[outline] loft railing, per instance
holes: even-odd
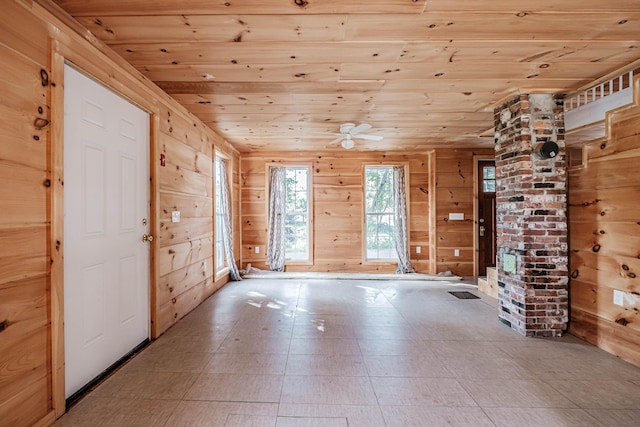
[[[606,77],[587,88],[567,95],[564,102],[565,120],[565,131],[570,132],[591,127],[595,124],[599,124],[601,133],[604,132],[604,122],[607,112],[617,108],[631,103],[633,99],[633,77],[639,73],[640,69],[636,68],[610,78]]]
[[[633,81],[633,77],[639,70],[632,70],[627,73],[625,73],[580,92],[568,95],[565,99],[564,108],[565,112],[570,111],[574,109],[588,104],[622,91],[631,87]]]

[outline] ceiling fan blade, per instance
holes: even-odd
[[[358,134],[356,135],[352,135],[352,137],[366,140],[377,141],[381,141],[383,138],[383,136],[378,135],[362,134]]]
[[[339,136],[339,137],[329,143],[328,145],[334,145],[340,143],[344,138],[343,136]]]
[[[372,128],[372,126],[366,123],[361,123],[361,124],[349,130],[348,133],[352,135],[355,135],[361,132],[366,131]]]

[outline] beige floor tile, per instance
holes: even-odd
[[[324,418],[302,417],[278,417],[276,427],[348,427],[347,418]]]
[[[513,408],[575,408],[577,406],[567,399],[560,393],[544,382],[537,380],[459,380],[462,385],[479,405],[484,408],[496,407]]]
[[[205,320],[198,318],[203,316],[195,317],[190,317],[182,319],[163,334],[159,339],[162,339],[172,337],[180,337],[194,335],[208,336],[212,338],[224,339],[230,332],[237,319],[229,319],[219,322],[212,320],[207,319]]]
[[[229,283],[165,333],[81,401],[56,425],[181,426],[339,426],[360,427],[467,425],[489,425],[488,413],[496,425],[539,425],[543,426],[572,425],[637,426],[640,416],[640,369],[569,335],[551,339],[534,339],[521,336],[497,321],[496,307],[481,300],[467,301],[454,299],[447,291],[475,289],[458,281],[442,282],[327,280],[249,280]]]
[[[229,334],[234,336],[245,335],[252,335],[266,337],[290,337],[293,329],[293,319],[279,316],[275,317],[271,316],[269,317],[263,316],[256,319],[245,319],[238,321]]]
[[[589,413],[593,417],[602,423],[603,426],[628,427],[636,427],[639,425],[640,415],[640,409],[630,410],[602,409],[586,409],[585,411]]]
[[[531,379],[536,378],[534,374],[526,368],[521,366],[512,360],[507,358],[491,358],[455,357],[442,360],[445,367],[452,373],[452,377],[464,379]]]
[[[279,375],[235,374],[202,374],[185,395],[185,400],[199,400],[222,401],[247,402],[276,402],[280,401],[283,377]]]
[[[350,315],[329,314],[331,315],[305,314],[298,314],[295,318],[295,326],[301,326],[305,325],[314,327],[321,325],[325,327],[346,326],[352,326]]]
[[[372,377],[371,381],[380,405],[403,405],[442,406],[476,406],[476,403],[460,384],[455,379],[439,378],[414,378]]]
[[[315,322],[303,323],[302,324],[296,323],[294,326],[292,336],[294,338],[332,338],[355,339],[356,337],[352,324],[337,324],[320,319]]]
[[[232,414],[228,416],[228,417],[225,423],[224,422],[224,427],[275,427],[277,424],[277,417],[269,416],[243,415]]]
[[[574,358],[578,357],[582,358],[589,357],[601,358],[605,357],[609,354],[586,342],[567,334],[562,337],[548,338],[530,338],[523,341],[499,341],[494,343],[503,351],[513,358],[526,359],[546,359],[551,351],[556,357],[569,358]]]
[[[176,400],[146,400],[106,398],[89,395],[74,407],[54,424],[55,427],[77,426],[134,427],[160,426],[164,424],[180,402]]]
[[[442,426],[469,427],[494,427],[494,425],[480,408],[474,407],[457,407],[453,408],[441,407],[405,406],[383,406],[382,410],[388,427],[438,427]]]
[[[433,356],[413,355],[375,356],[365,355],[364,358],[368,374],[373,377],[393,377],[454,378],[453,372],[447,368],[443,362]]]
[[[353,325],[359,327],[382,326],[396,326],[409,328],[411,326],[397,310],[393,309],[393,313],[376,312],[369,308],[369,312],[365,310],[361,312],[351,314],[351,321]]]
[[[553,388],[562,394],[581,408],[588,409],[594,409],[598,408],[607,409],[638,409],[640,400],[640,386],[634,384],[628,381],[616,381],[594,380],[592,381],[547,381]]]
[[[182,401],[175,410],[164,427],[211,427],[224,426],[231,415],[241,415],[259,417],[265,417],[272,420],[274,426],[278,408],[278,403],[258,403],[236,402],[189,401]]]
[[[348,376],[366,376],[367,372],[361,355],[298,355],[290,354],[287,361],[286,368],[286,375],[302,375],[317,376],[321,375]]]
[[[337,404],[333,405],[321,404],[297,404],[281,403],[279,407],[279,416],[286,417],[344,418],[346,417],[349,427],[386,427],[382,413],[377,405],[345,405]]]
[[[485,412],[497,427],[510,427],[514,426],[523,427],[560,426],[591,427],[602,426],[599,422],[585,411],[581,409],[547,408],[485,408]],[[618,424],[609,424],[612,426]]]
[[[377,403],[374,393],[368,378],[364,377],[315,376],[300,376],[289,375],[285,376],[281,400],[282,403],[308,403],[331,404],[372,405]]]
[[[391,325],[393,326],[359,326],[356,330],[356,335],[359,340],[415,340],[420,338],[419,334],[411,327]]]
[[[171,336],[162,336],[151,344],[147,349],[151,351],[159,351],[167,353],[184,353],[188,352],[193,353],[213,353],[218,349],[228,334],[228,332],[218,334],[182,335],[175,334]]]
[[[438,357],[444,360],[454,358],[458,358],[462,357],[475,360],[480,359],[491,359],[508,357],[508,353],[502,350],[500,342],[468,341],[425,341],[427,347]]]
[[[126,372],[136,371],[157,372],[186,372],[197,373],[202,372],[214,353],[170,352],[163,350],[149,349],[131,360],[123,369]]]
[[[639,379],[640,373],[640,369],[618,359],[585,357],[558,357],[553,359],[553,363],[546,363],[541,359],[514,359],[519,365],[525,368],[542,380],[617,380],[622,381]]]
[[[247,354],[241,353],[218,353],[213,356],[203,370],[206,373],[254,374],[284,375],[287,362],[287,354],[267,354],[251,353]]]
[[[171,400],[182,399],[187,391],[195,382],[199,374],[191,373],[158,372],[132,371],[128,372],[124,370],[115,374],[98,387],[91,394],[97,397],[107,397],[125,399],[164,399]]]
[[[420,355],[433,356],[433,353],[423,341],[413,340],[405,340],[401,339],[395,340],[391,339],[387,340],[381,339],[364,339],[362,340],[358,340],[362,354],[365,355],[393,356],[398,355]]]
[[[220,353],[248,353],[271,354],[287,354],[289,350],[290,338],[280,337],[259,337],[248,335],[240,335],[238,336],[228,336],[221,345],[217,352]]]
[[[289,354],[328,355],[361,355],[360,347],[357,340],[345,338],[321,338],[292,338],[290,345]]]

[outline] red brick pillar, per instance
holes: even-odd
[[[567,329],[568,315],[568,276],[566,202],[566,181],[563,104],[562,99],[549,94],[532,94],[519,96],[495,109],[496,149],[496,178],[497,228],[499,304],[499,319],[522,335],[531,336],[559,336]],[[546,142],[552,149],[546,156],[536,151]]]

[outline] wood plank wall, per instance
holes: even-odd
[[[254,268],[267,269],[265,256],[267,241],[268,184],[267,169],[269,165],[309,165],[312,169],[314,258],[312,263],[307,265],[287,265],[287,271],[376,272],[395,272],[396,263],[364,263],[362,231],[363,223],[363,169],[365,164],[405,164],[409,166],[408,189],[410,220],[410,254],[415,270],[428,272],[428,251],[429,237],[428,233],[429,189],[429,153],[409,154],[336,150],[316,154],[305,152],[276,152],[243,154],[241,160],[241,190],[242,266],[249,262]],[[418,245],[424,248],[420,254],[415,253]],[[257,245],[259,253],[254,253]]]
[[[474,245],[475,221],[475,175],[474,157],[493,158],[494,150],[473,150],[441,149],[436,151],[435,172],[436,186],[435,201],[436,205],[433,213],[435,220],[435,239],[436,267],[438,272],[450,271],[458,275],[467,276],[474,275],[474,263],[476,256]],[[449,220],[449,213],[464,213],[464,220]],[[455,249],[459,249],[459,256],[455,256]]]
[[[573,168],[569,172],[569,202],[570,298],[571,319],[569,332],[636,365],[640,366],[640,283],[640,179],[638,168],[640,156],[640,78],[636,77],[634,87],[635,104],[609,114],[607,120],[608,135],[605,139],[596,141],[585,147],[586,159],[584,167]],[[623,306],[613,304],[614,290],[624,291]]]
[[[4,2],[0,22],[0,125],[0,197],[3,209],[0,215],[0,426],[48,425],[64,412],[64,353],[58,345],[62,339],[61,305],[63,286],[59,281],[64,240],[57,240],[62,227],[54,215],[61,203],[62,183],[61,169],[54,158],[60,152],[62,111],[61,72],[63,60],[69,60],[152,114],[151,154],[155,180],[152,184],[152,198],[157,209],[151,223],[156,236],[152,253],[153,264],[152,315],[156,322],[152,327],[155,338],[228,280],[228,275],[214,277],[213,259],[212,182],[212,159],[216,150],[231,158],[234,206],[239,212],[239,155],[234,149],[105,46],[84,39],[83,29],[52,6],[47,9],[32,1],[11,0]],[[182,211],[182,222],[175,224],[170,223],[171,209]],[[160,152],[167,157],[167,167],[159,167]],[[239,234],[239,216],[234,216],[234,231]],[[209,264],[206,273],[202,267],[205,261]],[[236,239],[237,257],[241,244]]]
[[[444,149],[422,153],[390,153],[337,150],[315,155],[307,153],[285,153],[281,152],[244,154],[241,159],[242,265],[249,263],[256,268],[267,269],[265,256],[267,241],[267,166],[272,165],[312,165],[314,252],[313,263],[308,265],[287,265],[287,271],[305,271],[394,272],[396,265],[392,263],[364,263],[362,254],[363,200],[363,166],[369,164],[407,164],[409,168],[408,180],[410,255],[415,269],[420,272],[437,272],[449,270],[456,274],[473,275],[474,256],[473,243],[473,219],[474,154],[493,155],[493,151],[451,150]],[[465,221],[444,221],[450,211],[465,213]],[[437,264],[430,258],[430,253],[437,253]],[[460,248],[460,257],[454,257],[454,248]],[[421,246],[421,254],[416,252],[416,246]],[[430,251],[430,245],[435,245],[434,251]],[[437,183],[432,177],[437,175]]]

